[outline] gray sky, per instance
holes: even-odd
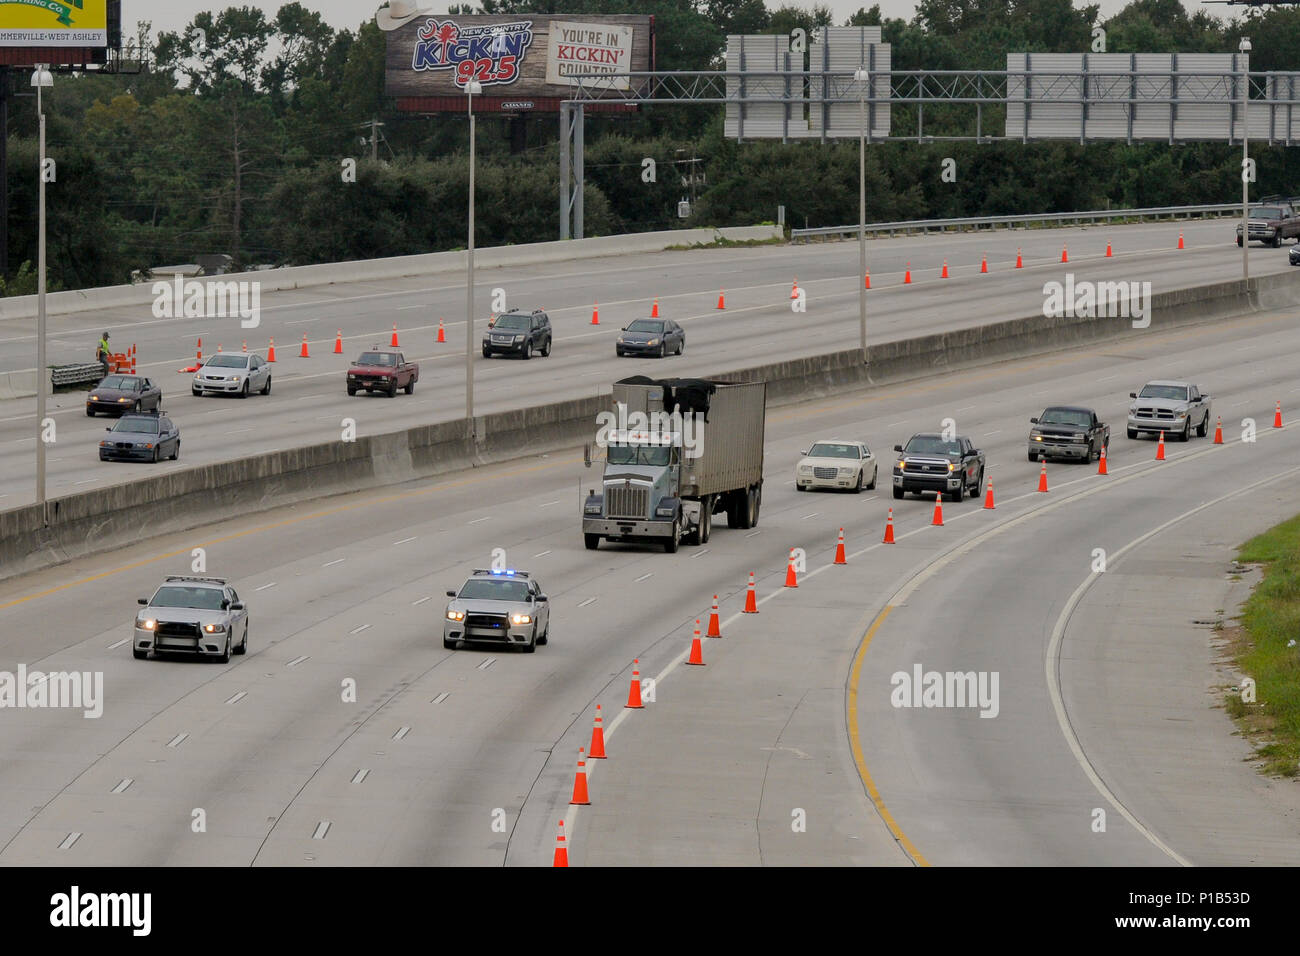
[[[221,10],[228,6],[252,6],[261,8],[272,16],[282,3],[277,0],[221,0],[123,0],[123,27],[125,36],[134,35],[136,21],[151,20],[155,31],[178,31],[191,21],[196,12]],[[320,11],[328,23],[337,29],[355,29],[362,21],[370,19],[383,2],[379,0],[301,0],[306,7]],[[828,3],[834,13],[836,24],[841,24],[860,7],[870,7],[872,3],[865,0],[820,0]],[[911,19],[915,12],[914,0],[879,0],[884,16]],[[1202,4],[1193,0],[1183,0],[1184,6],[1191,12],[1204,9],[1222,16],[1240,12],[1245,8]],[[1100,0],[1102,17],[1113,15],[1126,5],[1126,0]],[[766,0],[770,10],[789,2],[806,7],[813,7],[815,0]],[[425,1],[434,13],[446,13],[447,3]],[[636,0],[628,0],[627,13],[636,13]],[[1075,6],[1081,5],[1081,0],[1075,0]]]

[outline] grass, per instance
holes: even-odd
[[[1239,562],[1265,565],[1263,578],[1244,606],[1240,630],[1230,649],[1240,669],[1256,681],[1257,703],[1242,703],[1236,690],[1225,697],[1228,712],[1238,719],[1246,736],[1256,740],[1265,773],[1293,777],[1300,768],[1300,643],[1288,648],[1288,641],[1300,640],[1300,515],[1248,541],[1240,550]]]
[[[741,240],[734,240],[721,238],[707,243],[676,244],[665,247],[666,251],[687,251],[695,249],[718,248],[732,248],[767,245],[783,245],[787,241],[783,238],[777,237],[765,239]]]

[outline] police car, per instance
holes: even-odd
[[[538,582],[525,571],[503,569],[475,569],[457,591],[448,590],[446,594],[451,600],[446,606],[444,622],[444,647],[454,650],[460,641],[492,643],[519,647],[525,653],[533,653],[537,645],[547,643],[549,632],[549,603]]]

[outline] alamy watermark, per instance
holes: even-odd
[[[1073,273],[1066,273],[1065,282],[1050,281],[1043,285],[1044,300],[1043,315],[1049,318],[1074,317],[1131,318],[1134,328],[1144,329],[1150,326],[1151,283],[1125,280],[1111,282],[1075,281]]]
[[[20,663],[16,672],[0,671],[0,708],[74,708],[83,710],[83,717],[93,719],[101,717],[103,712],[103,672],[52,672],[28,671],[26,665]]]
[[[155,297],[152,310],[156,318],[196,318],[241,317],[241,328],[257,328],[260,323],[260,281],[185,280],[178,273],[172,282],[156,281],[150,289]]]
[[[924,671],[921,663],[913,665],[912,672],[898,671],[891,676],[891,705],[896,708],[980,708],[980,718],[995,718],[1000,711],[999,694],[999,672],[980,671],[954,672]]]
[[[598,429],[595,443],[600,447],[607,447],[612,443],[670,443],[674,435],[679,435],[684,457],[694,459],[704,454],[704,418],[695,412],[684,415],[679,411],[646,413],[638,411],[629,412],[626,403],[618,402],[616,411],[602,411],[597,416]]]

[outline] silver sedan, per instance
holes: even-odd
[[[847,489],[858,493],[865,489],[874,489],[876,485],[878,464],[865,442],[832,440],[823,440],[815,443],[803,455],[795,468],[795,483],[798,491],[805,491],[811,488]]]
[[[265,395],[271,392],[271,369],[269,363],[254,353],[232,353],[213,354],[199,369],[192,382],[192,393],[196,396],[201,396],[208,392],[219,392],[238,395],[245,399],[253,390]]]

